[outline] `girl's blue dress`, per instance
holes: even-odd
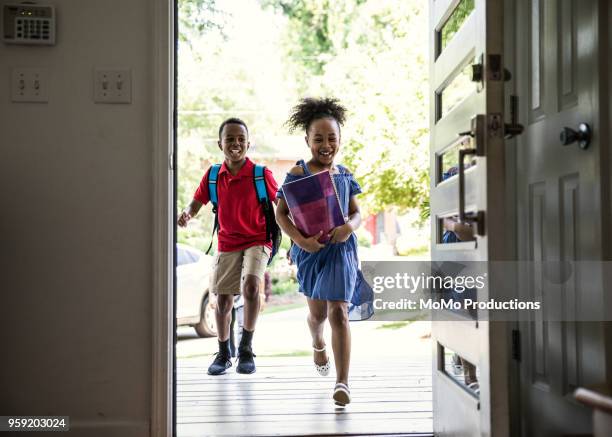
[[[297,266],[297,278],[300,288],[300,292],[306,296],[313,299],[333,301],[344,301],[349,303],[349,320],[365,320],[373,315],[373,291],[360,272],[357,251],[357,239],[354,232],[346,242],[333,244],[329,243],[322,249],[315,253],[309,253],[295,244],[291,246],[290,257]],[[361,193],[361,188],[353,176],[345,167],[338,165],[339,173],[332,175],[337,191],[343,215],[348,217],[350,197]],[[297,175],[287,174],[284,184],[312,174],[304,160],[300,160],[297,164],[303,168],[305,175]],[[277,194],[279,198],[283,197],[281,186]]]

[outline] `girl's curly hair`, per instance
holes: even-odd
[[[311,124],[315,120],[325,118],[333,118],[337,122],[339,126],[343,125],[346,118],[346,108],[340,104],[338,99],[334,98],[303,98],[292,110],[289,120],[285,123],[289,126],[289,130],[292,132],[299,128],[307,132]]]

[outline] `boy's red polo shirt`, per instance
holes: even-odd
[[[267,239],[265,217],[257,198],[253,177],[254,163],[247,157],[246,161],[236,176],[232,175],[224,162],[219,172],[217,184],[219,229],[218,234],[218,250],[224,252],[239,251],[255,245],[264,245],[271,249],[272,245]],[[208,181],[209,169],[205,174],[194,195],[194,199],[204,204],[209,203]],[[268,194],[271,201],[275,201],[278,186],[270,170],[266,168],[264,172],[264,177]]]

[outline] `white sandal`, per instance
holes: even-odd
[[[315,365],[316,371],[322,376],[328,376],[330,369],[330,360],[328,355],[327,360],[326,364],[321,365],[314,363]],[[313,344],[313,350],[316,352],[325,352],[326,350],[326,346],[324,346],[320,349],[316,348]]]
[[[336,405],[340,406],[344,406],[350,403],[351,400],[350,395],[350,391],[347,385],[343,383],[337,383],[335,386],[333,397]]]

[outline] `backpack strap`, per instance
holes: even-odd
[[[213,210],[216,214],[216,210],[218,205],[218,192],[217,188],[218,176],[221,166],[221,164],[214,164],[211,168],[209,174],[208,180],[208,184],[209,198],[213,206]]]
[[[259,165],[254,165],[254,180],[256,192],[259,203],[266,203],[268,199],[268,195],[265,183],[264,172],[266,167]]]
[[[271,230],[270,221],[272,218],[270,215],[270,208],[268,196],[264,177],[265,167],[260,165],[255,164],[253,171],[254,181],[257,198],[263,209],[266,223],[266,235],[268,239],[271,239]]]
[[[272,250],[268,263],[269,265],[280,247],[282,238],[282,234],[275,219],[273,206],[268,194],[265,182],[265,167],[260,165],[255,165],[253,170],[254,182],[258,201],[262,207],[265,219],[266,227],[266,238],[272,242]]]
[[[211,168],[209,172],[208,179],[208,190],[209,198],[213,206],[214,220],[213,230],[212,231],[210,244],[206,254],[209,254],[212,248],[213,240],[215,232],[217,232],[219,227],[218,218],[218,188],[217,190],[218,175],[222,164],[214,164]]]

